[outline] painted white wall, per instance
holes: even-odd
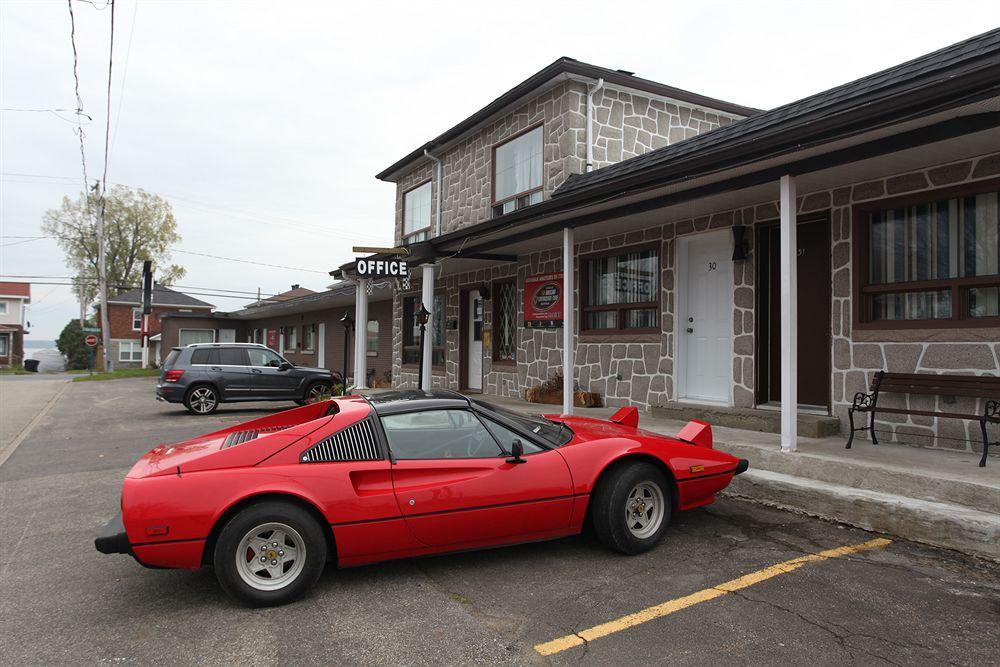
[[[0,297],[0,303],[6,304],[6,312],[0,314],[0,324],[17,325],[24,325],[24,308],[23,299],[19,298],[6,298]]]

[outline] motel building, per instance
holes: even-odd
[[[559,59],[383,170],[377,178],[396,185],[394,243],[407,251],[368,257],[385,264],[340,267],[359,323],[373,310],[389,310],[392,385],[438,387],[511,398],[562,373],[565,413],[573,412],[571,389],[601,394],[604,404],[676,413],[778,414],[782,449],[795,450],[799,420],[812,419],[824,433],[849,433],[848,411],[857,392],[867,392],[876,372],[997,376],[1000,353],[1000,207],[1000,31],[993,31],[770,111],[754,109],[567,58]],[[875,423],[879,440],[973,452],[983,449],[979,422],[886,412]],[[985,398],[887,394],[878,405],[983,413]],[[364,339],[352,344],[355,369],[366,365]],[[406,276],[387,271],[393,260],[405,262]],[[429,311],[421,347],[420,306]]]

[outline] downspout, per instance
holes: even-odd
[[[434,156],[425,148],[423,151],[424,155],[435,163],[436,167],[436,201],[435,224],[435,236],[441,236],[441,221],[442,199],[442,161]]]
[[[587,102],[586,106],[587,110],[586,125],[586,172],[592,171],[593,167],[593,115],[594,111],[593,100],[593,96],[603,88],[604,84],[604,79],[600,77],[594,85],[588,84]]]

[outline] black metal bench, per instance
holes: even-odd
[[[986,423],[1000,423],[1000,377],[988,376],[889,373],[880,370],[873,378],[870,393],[857,392],[848,411],[850,426],[850,432],[846,448],[851,449],[855,431],[869,431],[873,445],[878,443],[874,427],[877,412],[951,418],[979,421],[983,438],[983,451],[979,466],[985,467],[990,444],[1000,445],[1000,442],[989,443]],[[986,399],[983,414],[974,414],[905,408],[879,407],[878,402],[880,393],[901,393]],[[870,413],[869,425],[855,429],[854,412]]]

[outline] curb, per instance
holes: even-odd
[[[856,488],[764,470],[751,469],[733,480],[726,494],[786,510],[794,511],[872,531],[894,535],[917,542],[951,549],[994,561],[1000,561],[1000,515],[949,503],[922,500],[899,495]]]

